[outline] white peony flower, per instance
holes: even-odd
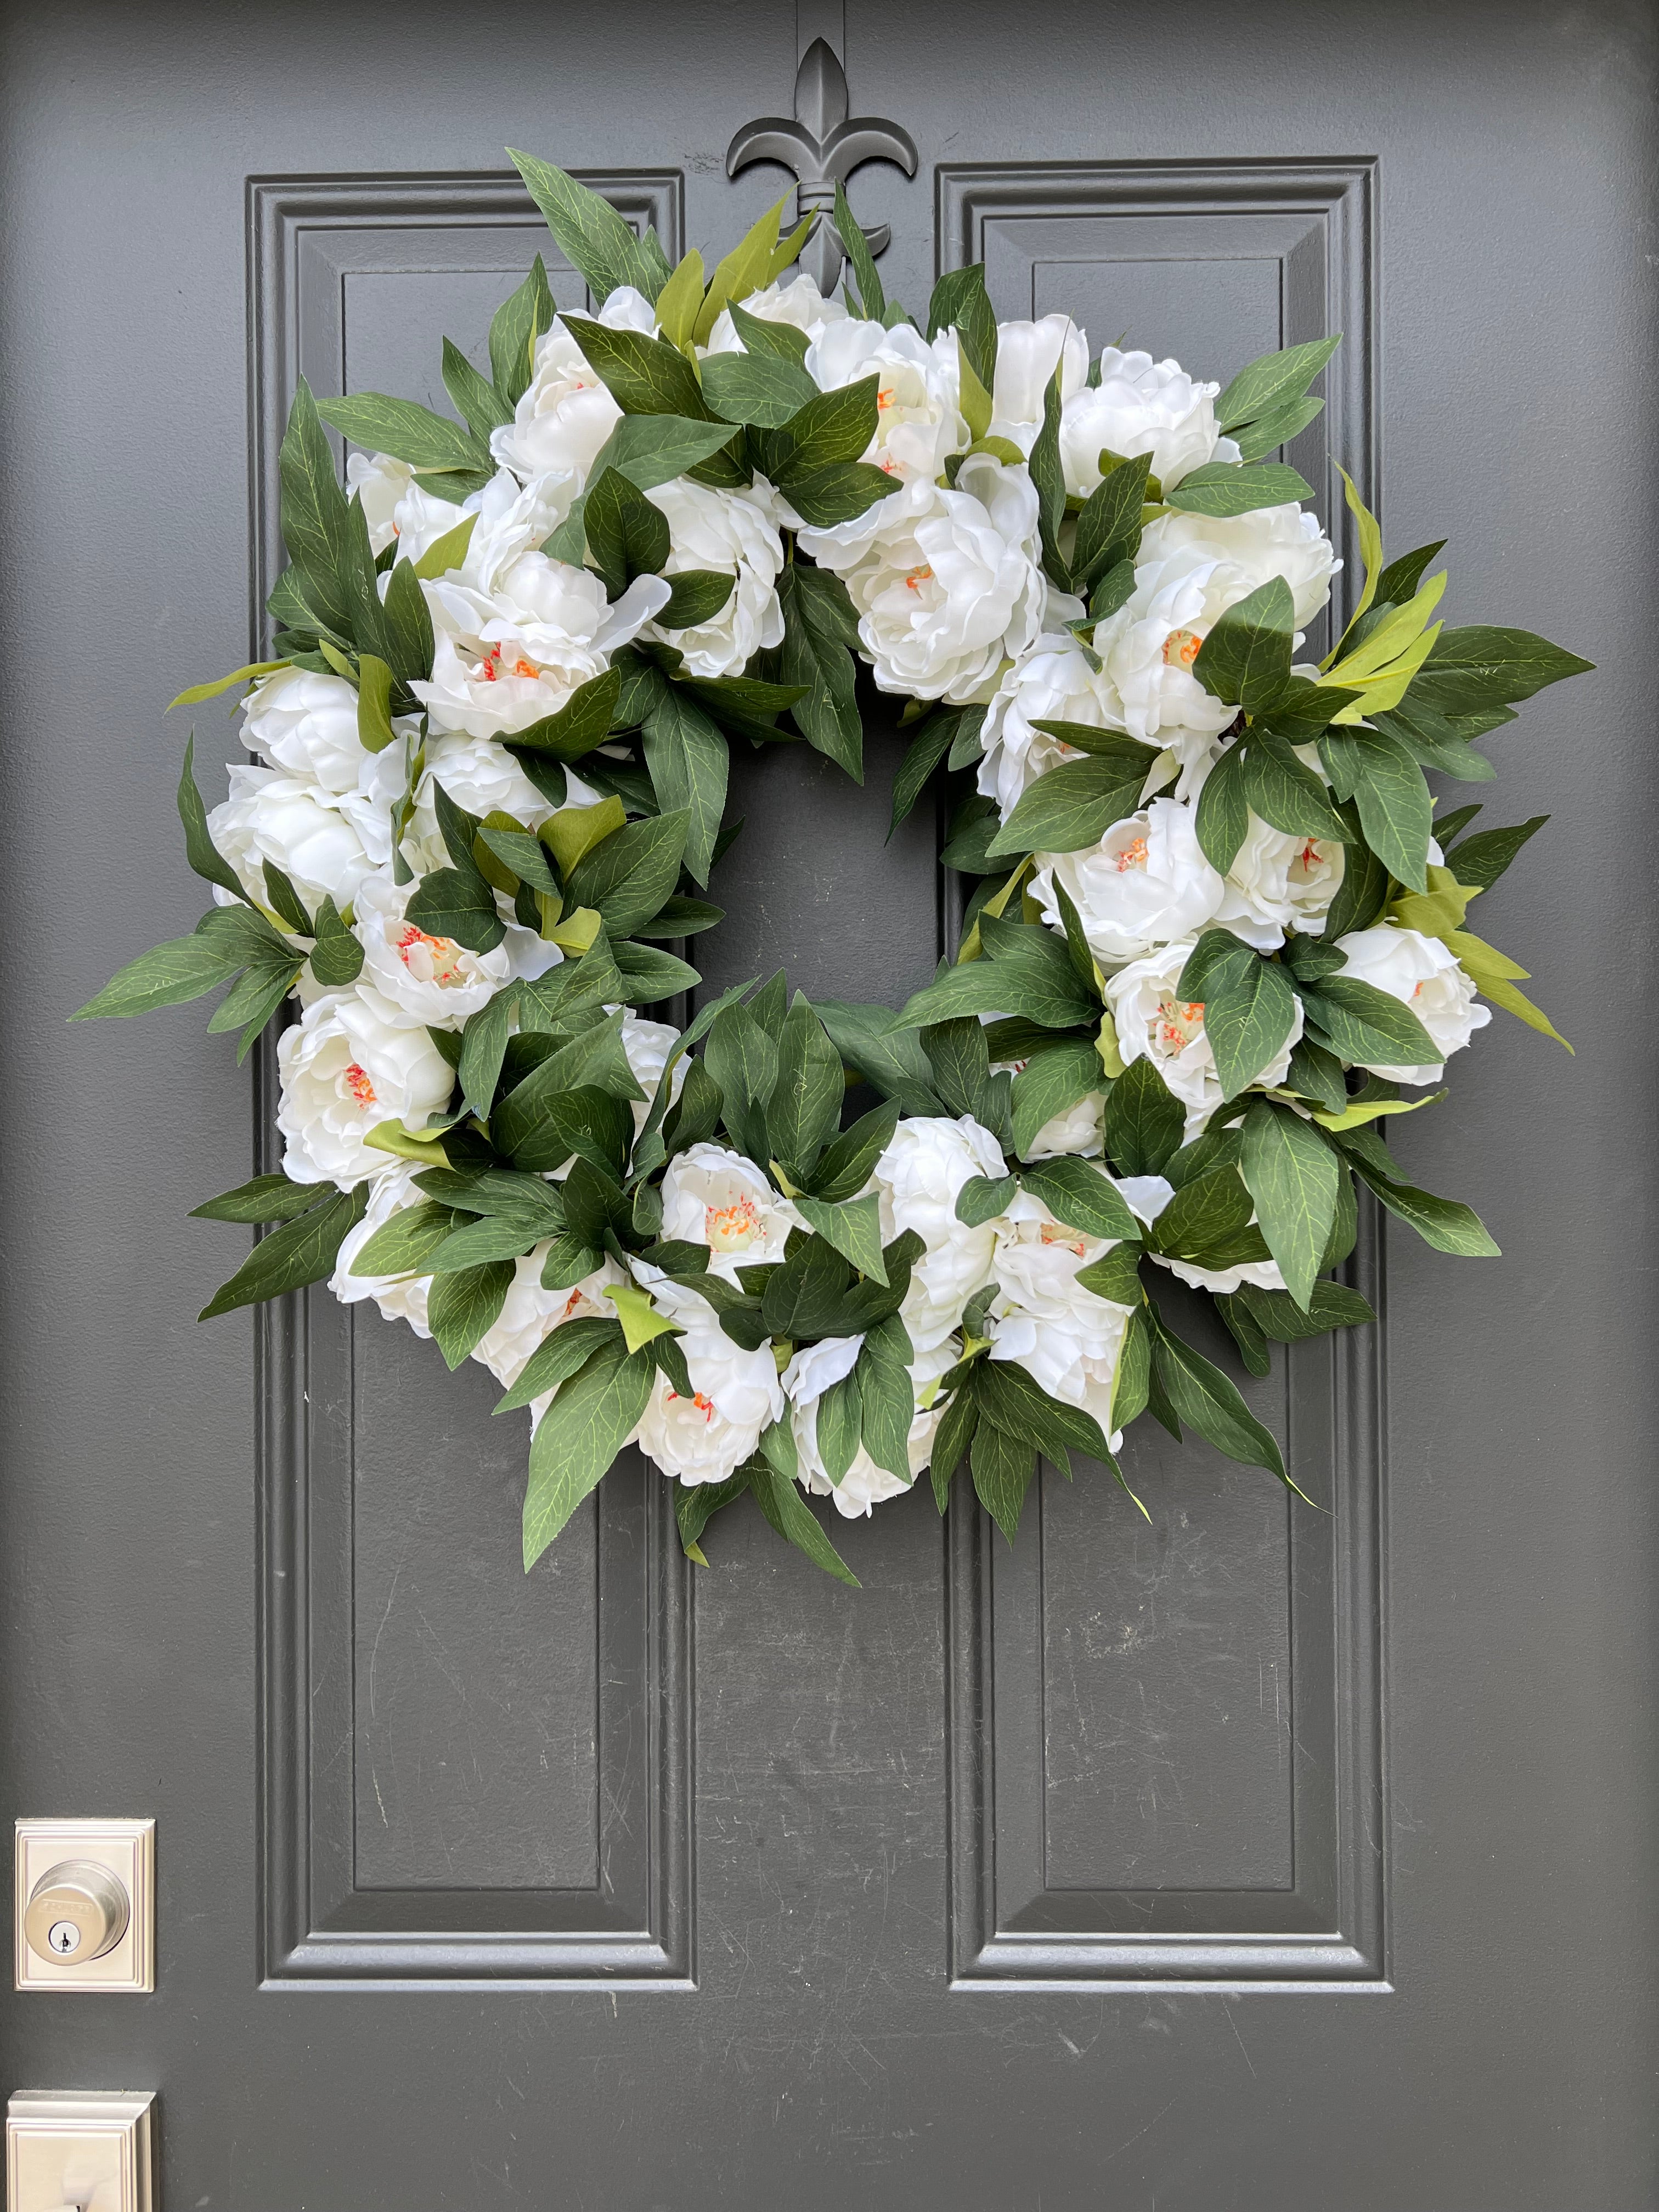
[[[1391,1081],[1421,1085],[1439,1080],[1445,1058],[1468,1044],[1474,1031],[1491,1022],[1491,1008],[1476,1002],[1475,986],[1447,945],[1418,932],[1385,922],[1337,939],[1337,948],[1347,957],[1342,976],[1380,988],[1407,1006],[1422,1024],[1442,1055],[1438,1061],[1414,1066],[1365,1063],[1374,1073]]]
[[[942,474],[946,456],[968,446],[970,434],[959,410],[959,358],[955,331],[942,331],[931,345],[911,326],[903,324],[890,331],[879,323],[848,319],[830,322],[807,351],[805,368],[822,391],[842,388],[878,375],[878,429],[861,459],[883,469],[900,483],[932,483]]]
[[[921,1235],[927,1249],[914,1268],[901,1316],[917,1353],[936,1350],[957,1325],[969,1297],[988,1279],[995,1237],[990,1224],[970,1229],[956,1218],[956,1200],[963,1185],[975,1176],[1001,1177],[1006,1170],[996,1138],[966,1115],[957,1120],[922,1115],[902,1120],[876,1166],[870,1187],[878,1194],[882,1241],[885,1245],[907,1229]]]
[[[662,1177],[663,1239],[706,1244],[711,1251],[710,1271],[736,1283],[739,1267],[782,1261],[790,1230],[805,1226],[792,1204],[774,1189],[761,1170],[742,1155],[706,1141],[693,1146],[672,1158]]]
[[[979,792],[994,799],[1005,822],[1033,781],[1049,769],[1085,757],[1081,751],[1032,726],[1038,720],[1067,720],[1096,728],[1124,729],[1117,694],[1103,673],[1093,668],[1077,642],[1066,635],[1040,635],[1032,648],[1006,673],[988,707],[981,733],[982,757],[976,776]]]
[[[263,864],[268,860],[286,873],[307,906],[313,908],[325,894],[343,910],[349,906],[370,873],[390,860],[390,807],[401,786],[397,747],[380,755],[364,755],[363,788],[338,794],[308,779],[254,767],[232,767],[228,773],[229,798],[210,812],[206,820],[212,841],[254,900],[269,902]],[[221,891],[218,902],[227,902],[232,895]]]
[[[504,812],[530,829],[539,829],[557,810],[503,745],[489,738],[448,732],[428,738],[412,818],[403,849],[421,873],[451,865],[436,821],[434,785],[439,782],[458,806],[483,820],[494,812]],[[567,767],[565,806],[589,807],[600,803],[600,795]]]
[[[842,574],[860,617],[860,636],[880,689],[915,697],[964,702],[986,696],[1005,659],[1026,653],[1041,629],[1048,594],[1037,565],[1037,499],[1028,477],[981,454],[963,463],[956,490],[922,486],[869,510],[863,536],[837,543],[829,532],[804,532],[801,540],[817,560]]]
[[[411,465],[383,454],[369,455],[355,450],[348,456],[346,468],[347,491],[359,497],[368,526],[372,551],[378,556],[396,535],[395,509],[414,480]]]
[[[276,1122],[285,1141],[283,1170],[294,1182],[337,1182],[343,1189],[386,1169],[387,1155],[366,1145],[368,1133],[384,1121],[397,1120],[411,1133],[423,1128],[429,1115],[447,1106],[453,1086],[453,1073],[425,1031],[372,987],[362,985],[317,999],[276,1042],[282,1089]]]
[[[659,1374],[637,1433],[637,1442],[665,1474],[687,1486],[725,1480],[757,1448],[762,1432],[785,1414],[786,1402],[769,1344],[747,1352],[725,1334],[712,1308],[690,1287],[665,1279],[649,1282],[654,1304],[680,1325],[684,1333],[676,1340],[685,1358],[694,1395],[684,1399]],[[654,1272],[641,1268],[642,1281]]]
[[[1175,986],[1194,945],[1190,939],[1173,944],[1127,965],[1107,979],[1104,996],[1114,1019],[1120,1051],[1126,1064],[1143,1057],[1151,1059],[1167,1087],[1186,1109],[1185,1141],[1195,1139],[1222,1100],[1222,1090],[1203,1019],[1203,1004],[1178,1000]],[[1264,1088],[1280,1083],[1287,1071],[1291,1050],[1302,1034],[1304,1018],[1298,999],[1291,1030],[1280,1052],[1255,1079]]]
[[[1035,321],[1019,320],[1000,323],[989,434],[1008,439],[1027,455],[1043,420],[1047,390],[1057,365],[1061,370],[1060,395],[1062,405],[1085,387],[1089,363],[1086,336],[1066,314],[1052,313]]]
[[[356,687],[340,677],[289,667],[264,678],[250,693],[244,707],[243,738],[248,748],[276,771],[313,781],[334,794],[356,793],[368,757],[359,741],[357,722],[358,695]]]
[[[602,1295],[606,1286],[625,1281],[621,1269],[608,1257],[593,1273],[573,1286],[558,1290],[544,1289],[539,1278],[551,1245],[544,1242],[516,1260],[514,1278],[495,1321],[474,1347],[470,1356],[487,1367],[504,1388],[511,1389],[549,1334],[569,1320],[596,1316],[615,1320],[617,1307]],[[552,1393],[532,1404],[532,1422],[537,1420]]]
[[[1064,928],[1054,885],[1061,884],[1075,906],[1090,949],[1103,964],[1133,959],[1176,939],[1192,939],[1216,915],[1224,894],[1223,879],[1205,857],[1196,838],[1194,808],[1160,796],[1134,815],[1109,828],[1097,847],[1058,855],[1042,854],[1030,888],[1051,927]]]
[[[750,314],[760,319],[788,325],[802,331],[811,342],[816,342],[830,325],[848,319],[848,311],[841,301],[824,298],[811,275],[801,272],[787,282],[778,280],[744,297],[738,304]],[[714,322],[705,353],[725,354],[745,351],[728,309],[723,308]]]
[[[1101,356],[1099,385],[1076,392],[1063,406],[1060,427],[1060,452],[1068,493],[1086,497],[1102,482],[1102,451],[1126,459],[1150,453],[1152,472],[1168,491],[1194,469],[1215,459],[1237,459],[1237,447],[1218,438],[1212,404],[1220,386],[1194,380],[1171,359],[1155,363],[1148,354],[1107,347]]]
[[[1340,842],[1285,833],[1262,822],[1252,811],[1245,837],[1227,874],[1224,895],[1215,917],[1258,951],[1278,949],[1287,932],[1318,935],[1345,872],[1346,848]]]
[[[784,618],[775,585],[785,562],[778,527],[755,499],[739,492],[711,489],[681,477],[645,494],[670,522],[671,550],[665,573],[670,578],[688,570],[717,570],[735,575],[736,586],[723,607],[708,622],[672,633],[652,623],[649,632],[682,652],[689,673],[706,678],[739,674],[756,652],[777,647],[784,641]]]
[[[493,430],[489,441],[494,459],[526,480],[555,472],[568,477],[579,489],[623,412],[560,318],[538,342],[532,380],[517,404],[513,422]],[[634,329],[648,335],[656,330],[654,310],[633,287],[618,287],[593,319],[608,327]]]
[[[1059,1221],[1041,1201],[1021,1191],[996,1225],[993,1273],[1000,1288],[985,1325],[993,1340],[989,1358],[1020,1364],[1051,1396],[1091,1413],[1112,1442],[1111,1402],[1124,1337],[1133,1309],[1110,1302],[1077,1285],[1076,1276],[1121,1241],[1090,1237]]]
[[[491,594],[445,579],[428,587],[428,599],[453,627],[437,628],[432,678],[410,686],[428,709],[434,729],[504,738],[559,711],[580,685],[604,672],[614,651],[630,641],[666,602],[671,587],[658,575],[639,576],[616,603],[608,605],[599,577],[535,550],[519,554],[502,572]]]
[[[422,1202],[426,1195],[413,1182],[418,1169],[410,1163],[397,1160],[375,1176],[367,1212],[342,1243],[328,1289],[339,1302],[349,1304],[372,1298],[385,1318],[404,1320],[422,1339],[430,1335],[428,1320],[428,1278],[413,1276],[360,1277],[350,1273],[358,1255],[374,1235],[396,1213]]]
[[[1277,575],[1291,587],[1296,624],[1304,629],[1328,602],[1331,579],[1343,567],[1314,514],[1290,503],[1225,518],[1170,512],[1158,518],[1145,532],[1137,560],[1137,581],[1141,569],[1174,561],[1187,573],[1211,562],[1237,573],[1236,597],[1243,597]]]
[[[387,871],[367,878],[357,895],[353,927],[365,951],[364,979],[409,1018],[429,1026],[459,1030],[514,976],[514,962],[506,943],[482,955],[470,951],[446,937],[432,936],[406,920],[406,908],[418,885],[415,879],[398,886]],[[549,946],[552,965],[562,957],[557,946]]]
[[[798,1452],[799,1482],[811,1494],[830,1497],[842,1518],[869,1517],[874,1504],[905,1493],[927,1464],[942,1410],[917,1405],[908,1437],[908,1483],[871,1459],[861,1443],[839,1485],[831,1482],[817,1446],[817,1425],[819,1402],[825,1391],[851,1371],[864,1342],[864,1338],[829,1339],[796,1352],[781,1378]],[[959,1354],[955,1346],[946,1344],[916,1357],[908,1368],[915,1401],[954,1364]]]

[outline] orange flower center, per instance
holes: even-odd
[[[354,1061],[348,1066],[343,1073],[343,1080],[359,1106],[367,1107],[376,1103],[376,1093],[369,1078],[362,1067]]]
[[[744,1194],[722,1208],[708,1205],[705,1209],[705,1239],[713,1250],[722,1253],[747,1250],[762,1232],[760,1212],[752,1198]]]
[[[1165,1051],[1172,1056],[1178,1056],[1201,1030],[1204,1011],[1203,1002],[1178,1002],[1167,994],[1160,1002],[1157,1036]]]
[[[711,1425],[716,1410],[712,1400],[700,1391],[695,1393],[691,1401],[695,1408],[703,1413],[706,1424]],[[680,1402],[680,1394],[670,1389],[666,1395],[669,1402]]]
[[[1137,836],[1116,854],[1115,866],[1120,873],[1133,869],[1145,869],[1148,864],[1148,851],[1145,836]]]
[[[1163,659],[1165,664],[1191,669],[1203,641],[1199,635],[1189,629],[1174,629],[1166,638],[1163,649]]]
[[[432,973],[428,980],[445,986],[460,978],[460,950],[453,941],[445,937],[431,936],[410,923],[406,926],[398,940],[398,948],[400,958],[406,968],[410,965],[411,956],[417,947],[424,947],[429,952]]]
[[[934,574],[930,566],[924,565],[908,573],[905,579],[907,588],[915,592],[922,582],[932,579]]]
[[[1079,1256],[1084,1256],[1086,1248],[1085,1239],[1073,1228],[1066,1224],[1046,1222],[1041,1224],[1040,1237],[1043,1246],[1062,1245]]]

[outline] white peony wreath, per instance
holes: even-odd
[[[318,403],[301,382],[281,452],[281,522],[291,563],[270,595],[274,657],[181,695],[194,702],[244,684],[245,764],[209,813],[186,759],[179,795],[189,860],[216,901],[194,933],[134,961],[75,1018],[131,1014],[230,987],[209,1024],[251,1046],[276,1021],[283,1165],[197,1211],[267,1229],[203,1318],[323,1281],[489,1368],[532,1424],[523,1530],[528,1567],[630,1443],[677,1483],[684,1547],[697,1561],[710,1516],[749,1492],[778,1533],[851,1582],[805,1493],[860,1516],[930,1474],[941,1513],[958,1468],[1009,1537],[1041,1456],[1117,1466],[1121,1432],[1143,1413],[1288,1480],[1279,1448],[1224,1372],[1174,1334],[1157,1297],[1170,1275],[1211,1293],[1249,1370],[1267,1373],[1269,1346],[1373,1318],[1334,1276],[1355,1243],[1357,1180],[1440,1251],[1475,1257],[1498,1249],[1469,1208],[1412,1187],[1382,1139],[1388,1119],[1434,1102],[1443,1066],[1500,1007],[1556,1035],[1467,915],[1542,823],[1472,830],[1476,805],[1442,811],[1425,775],[1480,783],[1495,772],[1475,744],[1534,692],[1589,665],[1525,630],[1441,626],[1435,544],[1383,564],[1378,526],[1344,477],[1365,570],[1347,628],[1320,663],[1297,658],[1340,565],[1279,450],[1322,407],[1309,393],[1336,338],[1267,356],[1220,389],[1146,353],[1089,348],[1066,317],[997,324],[978,267],[939,280],[922,329],[885,297],[865,240],[838,194],[845,301],[789,272],[811,224],[781,238],[781,203],[712,272],[693,250],[678,265],[562,170],[514,155],[554,235],[600,307],[558,315],[539,258],[490,325],[488,378],[447,341],[442,374],[459,420],[374,393]],[[722,918],[703,895],[726,842],[727,745],[803,739],[861,777],[860,682],[907,699],[895,823],[939,772],[957,779],[943,865],[975,881],[957,957],[900,1009],[790,998],[782,975],[726,992],[679,1028],[641,1016],[700,982],[678,948]],[[354,444],[341,489],[322,421]]]

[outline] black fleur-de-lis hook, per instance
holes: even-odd
[[[828,296],[845,258],[832,218],[836,186],[845,182],[855,168],[872,160],[885,160],[914,177],[920,160],[915,143],[901,127],[885,118],[848,116],[848,88],[842,64],[830,46],[821,38],[814,42],[800,63],[795,86],[795,120],[764,116],[745,125],[733,136],[726,161],[729,177],[757,161],[777,162],[797,176],[797,222],[815,212],[823,217],[800,261]],[[879,254],[889,242],[889,228],[884,224],[866,233],[872,254]]]

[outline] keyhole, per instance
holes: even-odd
[[[66,1957],[77,1950],[80,1942],[80,1931],[72,1923],[59,1922],[53,1924],[48,1933],[48,1945],[55,1954]]]

